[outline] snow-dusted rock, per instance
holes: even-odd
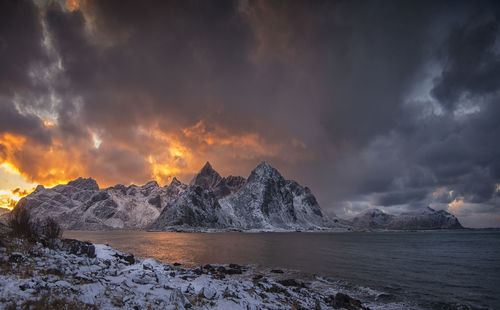
[[[395,230],[420,230],[443,229],[462,229],[463,227],[455,216],[443,210],[437,211],[429,207],[422,210],[412,212],[408,212],[396,215],[392,214],[388,214],[378,209],[369,209],[353,219],[353,224],[357,229],[380,230],[378,229]]]
[[[297,182],[284,179],[278,171],[267,163],[263,162],[252,171],[244,186],[236,193],[220,200],[221,208],[232,217],[235,227],[243,229],[321,229],[335,227],[334,223],[323,213],[309,188],[300,186]]]
[[[217,199],[211,190],[204,189],[200,186],[196,185],[190,185],[177,199],[173,200],[165,207],[160,215],[149,228],[153,230],[165,230],[174,227],[179,227],[218,228],[225,228],[231,226],[231,221],[222,210]]]
[[[205,166],[201,170],[200,172],[195,175],[189,185],[198,185],[207,190],[212,190],[216,198],[219,199],[232,194],[238,191],[244,184],[246,180],[242,177],[238,176],[221,177],[218,172],[214,170],[209,162],[206,162]]]
[[[333,309],[328,296],[339,292],[333,282],[318,281],[314,276],[298,281],[290,280],[290,273],[278,275],[261,270],[257,270],[255,266],[221,265],[208,265],[195,268],[182,268],[151,260],[139,260],[130,265],[124,265],[121,257],[127,255],[104,245],[94,245],[97,257],[93,258],[83,255],[75,255],[65,250],[43,248],[40,243],[30,244],[25,240],[21,240],[23,252],[15,252],[19,240],[7,239],[6,256],[19,255],[25,259],[19,261],[0,264],[0,309],[9,308],[38,308],[42,309],[83,307],[88,306],[102,309]],[[242,272],[221,274],[220,270],[239,268]],[[348,309],[361,309],[361,305],[356,305]]]
[[[42,220],[48,217],[51,217],[63,226],[68,223],[69,215],[76,208],[80,206],[94,195],[99,192],[99,188],[95,180],[91,179],[79,178],[64,185],[58,185],[52,188],[46,188],[41,185],[37,186],[34,192],[21,199],[16,206],[16,208],[26,208],[30,212],[32,220]]]
[[[128,186],[118,185],[100,190],[95,180],[79,178],[64,185],[47,188],[40,186],[31,194],[22,199],[15,208],[28,208],[34,220],[42,220],[47,217],[52,217],[65,229],[98,230],[114,229],[139,230],[149,228],[155,230],[203,230],[207,229],[220,230],[230,229],[243,230],[311,230],[341,228],[345,229],[345,224],[337,219],[331,220],[323,213],[309,188],[300,186],[297,182],[284,179],[278,171],[265,162],[254,169],[247,180],[241,177],[230,176],[226,178],[220,176],[208,162],[194,178],[189,186],[174,178],[169,186],[161,187],[154,180],[142,186],[132,185]]]
[[[25,208],[29,210],[33,220],[42,220],[48,217],[55,219],[64,229],[98,230],[115,229],[143,229],[152,223],[159,215],[162,210],[171,200],[176,198],[188,187],[174,178],[169,186],[161,187],[153,180],[142,186],[132,185],[128,186],[120,185],[100,190],[95,180],[79,178],[64,185],[58,185],[52,188],[46,188],[39,185],[34,192],[20,200],[15,208]]]
[[[266,163],[262,163],[252,171],[247,181],[243,182],[244,178],[233,177],[223,178],[207,163],[201,171],[193,178],[192,185],[176,199],[171,201],[164,209],[156,221],[149,228],[153,230],[173,230],[187,228],[214,229],[234,229],[243,230],[262,229],[266,230],[329,229],[339,225],[330,220],[321,210],[312,192],[306,187],[300,186],[297,182],[284,179],[278,171]],[[218,200],[214,190],[223,193],[222,189],[233,185],[237,187],[244,185],[235,193]]]
[[[217,290],[215,288],[209,286],[202,288],[201,292],[206,299],[213,299],[215,298],[217,294]]]

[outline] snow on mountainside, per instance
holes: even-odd
[[[403,213],[398,215],[388,214],[378,209],[371,209],[366,211],[353,219],[353,226],[358,229],[379,230],[421,230],[444,229],[462,229],[463,227],[455,216],[443,210],[437,211],[429,207],[419,211]]]
[[[149,228],[152,230],[162,230],[186,228],[191,228],[195,227],[200,228],[219,229],[228,228],[231,224],[231,219],[226,216],[221,208],[217,199],[212,191],[197,185],[190,185],[178,198],[171,201],[163,210],[160,215]]]
[[[239,190],[244,185],[246,181],[243,177],[237,176],[221,177],[218,172],[214,170],[208,161],[207,161],[205,165],[200,172],[195,175],[189,185],[198,185],[207,190],[212,190],[216,198],[219,199],[229,195],[233,194]]]
[[[21,199],[16,208],[28,208],[34,220],[42,220],[47,217],[52,217],[66,229],[100,230],[117,229],[190,230],[217,229],[224,230],[228,229],[247,230],[251,229],[268,230],[289,230],[346,228],[346,224],[336,219],[332,222],[321,210],[314,196],[308,188],[300,186],[297,182],[284,179],[278,171],[266,163],[262,163],[252,171],[248,181],[241,177],[230,176],[225,178],[220,176],[208,162],[193,179],[189,186],[174,178],[169,186],[160,187],[154,180],[142,186],[132,185],[128,186],[118,185],[100,190],[95,180],[80,178],[65,185],[59,185],[52,188],[39,187],[31,194]]]
[[[95,194],[99,192],[99,188],[95,180],[91,179],[79,178],[64,185],[58,185],[52,188],[46,188],[41,185],[37,186],[34,192],[24,197],[17,203],[16,208],[26,208],[30,213],[33,220],[41,220],[45,218],[50,217],[58,222],[66,229],[68,216],[74,209],[80,206],[91,198]]]
[[[221,188],[220,184],[231,178],[223,178],[207,163],[200,172],[194,177],[190,187],[175,200],[165,207],[158,219],[149,227],[154,230],[163,230],[199,228],[232,229],[248,230],[253,229],[273,230],[322,229],[341,227],[340,223],[336,224],[328,219],[322,212],[315,198],[309,189],[302,187],[294,181],[285,180],[278,171],[266,163],[262,163],[256,168],[252,172],[245,184],[235,193],[218,200],[214,191]]]
[[[69,229],[98,230],[109,229],[142,229],[151,224],[159,215],[163,207],[171,200],[175,198],[187,188],[175,178],[169,186],[161,187],[154,181],[148,183],[142,186],[132,185],[128,186],[120,185],[100,190],[95,180],[80,178],[65,185],[61,185],[51,188],[40,186],[31,194],[21,199],[16,207],[27,208],[35,220],[41,220],[47,217],[51,217],[61,224],[62,228]]]
[[[278,171],[267,163],[263,162],[252,171],[245,185],[233,195],[227,196],[219,201],[222,208],[233,220],[233,226],[243,229],[320,229],[338,227],[341,225],[331,221],[321,210],[314,196],[309,188],[300,186],[297,182],[284,179]]]
[[[334,217],[328,218],[321,209],[316,199],[309,188],[303,187],[293,180],[287,180],[274,168],[264,162],[258,165],[247,179],[231,176],[222,178],[207,162],[200,172],[194,176],[191,185],[187,185],[174,178],[168,186],[160,187],[154,180],[142,186],[132,185],[128,186],[118,185],[100,190],[95,180],[91,179],[79,178],[66,184],[48,188],[39,185],[35,191],[19,201],[15,208],[27,208],[35,221],[51,217],[67,229],[95,230],[120,229],[184,230],[188,231],[209,229],[214,230],[347,230],[353,228],[360,230],[408,230],[431,229],[459,229],[463,228],[455,216],[443,210],[438,211],[428,208],[423,210],[395,215],[387,214],[377,209],[371,209],[354,218],[351,222]]]

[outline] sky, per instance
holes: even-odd
[[[50,186],[82,176],[95,178],[102,188],[116,184],[143,184],[152,179],[167,185],[174,176],[187,183],[207,160],[221,175],[247,175],[260,161],[267,161],[285,176],[311,188],[325,212],[347,218],[373,207],[392,213],[414,211],[428,206],[455,214],[466,227],[500,227],[500,6],[494,1],[184,1],[0,0],[0,205],[14,201],[40,184]]]

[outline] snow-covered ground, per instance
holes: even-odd
[[[78,241],[58,240],[52,248],[45,247],[40,242],[32,243],[22,239],[4,237],[0,242],[0,309],[36,308],[109,309],[283,309],[330,309],[334,308],[365,309],[359,301],[337,291],[323,279],[314,277],[297,277],[292,273],[276,270],[267,270],[259,269],[255,266],[223,265],[207,265],[194,268],[185,268],[181,265],[161,263],[150,259],[136,259],[131,255],[119,252],[105,245],[94,245]]]

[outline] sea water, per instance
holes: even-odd
[[[454,309],[463,305],[475,308],[500,309],[500,231],[463,230],[459,231],[391,232],[301,233],[183,233],[115,231],[96,232],[84,231],[66,231],[64,237],[108,244],[121,251],[132,253],[139,257],[149,257],[165,262],[179,262],[189,266],[220,263],[255,264],[263,267],[291,269],[317,275],[342,289],[362,298],[374,301],[378,304],[403,304],[416,309]]]

